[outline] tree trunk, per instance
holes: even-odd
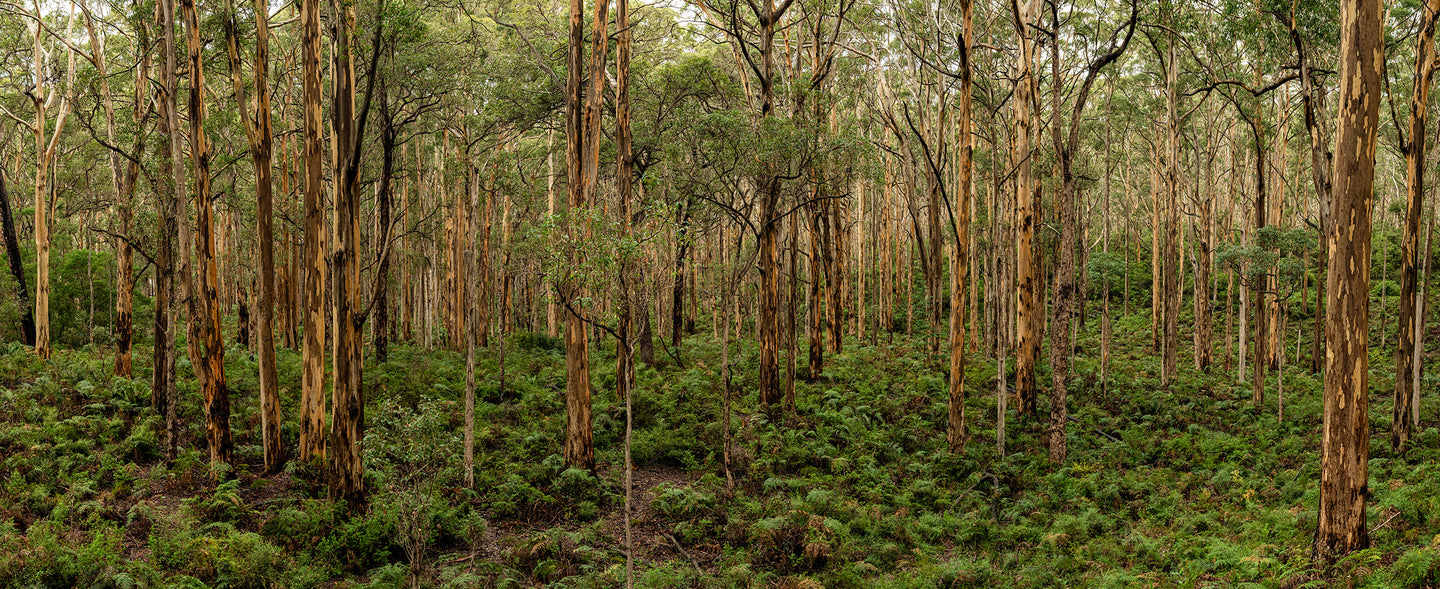
[[[187,274],[186,280],[199,280],[196,288],[189,289],[189,346],[192,363],[201,386],[211,467],[215,468],[222,464],[231,465],[233,448],[231,437],[229,397],[224,374],[224,342],[221,330],[221,304],[213,205],[210,187],[210,164],[211,152],[205,128],[206,111],[204,97],[203,48],[200,36],[200,22],[195,0],[181,0],[180,5],[186,24],[190,82],[189,110],[191,152],[195,168],[195,246],[199,266],[192,275]],[[214,477],[225,476],[216,471]]]
[[[320,0],[300,0],[300,22],[302,50],[304,153],[304,264],[306,268],[304,280],[304,338],[302,392],[300,406],[300,442],[299,456],[304,459],[324,460],[326,455],[324,382],[325,378],[324,357],[327,321],[324,315],[326,248],[325,208],[322,192],[325,186],[322,175],[321,64]]]
[[[1035,328],[1035,316],[1043,312],[1039,299],[1041,284],[1037,281],[1034,248],[1036,218],[1035,191],[1032,175],[1031,104],[1035,90],[1032,72],[1033,50],[1030,29],[1037,4],[1034,0],[1018,0],[1012,3],[1013,21],[1020,43],[1016,67],[1017,73],[1012,103],[1014,112],[1011,163],[1015,170],[1016,289],[1018,296],[1016,312],[1018,343],[1015,380],[1020,416],[1032,415],[1036,412],[1037,390],[1035,374],[1040,345],[1040,335]]]
[[[974,39],[973,0],[962,0],[960,4],[962,23],[960,43],[960,81],[956,122],[956,182],[952,221],[955,244],[951,267],[950,360],[947,445],[952,454],[960,451],[968,434],[965,411],[965,374],[966,328],[964,320],[966,311],[964,286],[971,278],[970,226],[972,206],[973,145],[972,128],[972,79],[971,48]]]
[[[367,314],[360,293],[359,175],[366,117],[375,82],[374,69],[378,55],[382,21],[377,22],[364,105],[356,112],[356,79],[351,42],[356,18],[353,6],[332,0],[331,20],[332,58],[331,126],[333,143],[335,204],[334,245],[331,262],[333,314],[335,321],[333,361],[334,369],[331,416],[329,487],[328,497],[333,501],[344,501],[350,509],[358,509],[366,503],[363,456],[364,412],[362,330]],[[384,242],[375,244],[383,250],[386,246]]]
[[[257,231],[260,287],[257,323],[259,365],[259,393],[265,474],[277,474],[284,464],[274,336],[275,278],[273,219],[272,145],[271,112],[268,69],[269,63],[268,6],[261,0],[255,6],[256,45],[254,81],[254,114],[252,118],[241,73],[236,11],[232,0],[228,0],[226,29],[229,63],[235,95],[246,134],[255,175]]]
[[[165,456],[168,462],[175,458],[178,434],[176,375],[177,350],[173,331],[179,234],[178,225],[183,205],[184,171],[179,137],[178,88],[176,62],[174,0],[160,0],[160,17],[164,27],[162,51],[165,56],[162,74],[159,101],[160,119],[157,125],[160,139],[159,151],[165,155],[165,173],[159,174],[160,182],[156,200],[160,203],[160,217],[156,266],[157,293],[154,325],[156,350],[152,375],[152,408],[165,416],[166,429]]]
[[[598,143],[598,105],[582,99],[585,95],[582,80],[584,37],[584,3],[580,0],[572,0],[570,6],[570,30],[569,39],[566,120],[568,195],[572,232],[579,222],[574,218],[587,208],[595,186],[589,168],[591,158],[590,145]],[[567,386],[566,393],[567,428],[563,454],[565,465],[594,470],[594,458],[587,326],[575,304],[584,294],[576,284],[561,285],[561,295],[567,308],[565,332]],[[601,1],[595,5],[595,20],[598,33],[595,43],[603,48],[605,33],[605,14],[609,3]],[[603,75],[591,75],[591,96],[597,101],[604,83]],[[603,73],[603,50],[592,56],[591,74]],[[571,252],[571,264],[578,264],[578,253]],[[598,152],[594,158],[598,166]]]
[[[47,194],[47,183],[58,144],[72,106],[74,85],[73,78],[76,67],[73,48],[68,51],[69,64],[65,86],[48,146],[46,137],[48,101],[44,85],[48,77],[45,66],[49,61],[42,42],[46,35],[39,22],[43,18],[40,1],[34,3],[36,24],[33,30],[34,49],[32,59],[34,66],[34,86],[31,94],[35,112],[36,169],[33,206],[34,212],[34,235],[36,246],[35,349],[37,356],[48,359],[52,356],[49,311],[50,285],[50,254],[51,244],[49,220],[56,204]],[[75,7],[71,6],[70,21],[66,25],[67,37],[74,19]]]
[[[1435,46],[1436,14],[1440,9],[1440,0],[1427,0],[1425,9],[1421,11],[1421,25],[1416,42],[1415,79],[1411,96],[1408,134],[1401,137],[1407,172],[1406,199],[1406,213],[1402,241],[1398,327],[1398,347],[1395,354],[1396,372],[1390,443],[1393,451],[1400,453],[1404,451],[1413,433],[1413,427],[1410,418],[1414,383],[1411,377],[1416,367],[1418,267],[1420,252],[1419,237],[1424,196],[1424,168],[1426,164],[1425,134],[1429,91],[1435,68],[1436,52]]]
[[[1370,546],[1364,508],[1368,498],[1369,417],[1368,412],[1368,298],[1370,287],[1372,193],[1381,85],[1382,51],[1381,2],[1374,0],[1347,0],[1341,4],[1340,80],[1334,177],[1346,180],[1334,184],[1327,241],[1335,262],[1329,265],[1327,291],[1328,319],[1320,491],[1313,559],[1328,564],[1349,553]]]
[[[1164,295],[1164,341],[1162,365],[1162,386],[1169,386],[1173,381],[1177,369],[1179,340],[1179,317],[1182,294],[1179,242],[1181,238],[1179,203],[1180,196],[1179,159],[1178,77],[1178,66],[1175,53],[1175,46],[1178,41],[1173,35],[1166,47],[1166,106],[1167,110],[1166,127],[1168,141],[1166,154],[1165,179],[1166,195],[1163,285]]]
[[[19,303],[22,343],[33,346],[35,335],[35,324],[22,260],[10,200],[5,184],[4,171],[0,168],[0,222],[3,222],[3,233],[9,270],[15,285],[17,299]]]

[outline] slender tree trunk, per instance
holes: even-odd
[[[180,5],[186,24],[191,89],[189,99],[190,143],[195,172],[195,246],[199,266],[190,280],[198,279],[197,288],[190,289],[189,344],[193,366],[200,381],[206,424],[207,439],[212,468],[233,463],[229,399],[224,372],[224,342],[221,331],[221,302],[213,206],[210,187],[211,152],[205,128],[206,111],[204,97],[203,48],[200,36],[200,22],[195,0],[181,0]]]
[[[1409,130],[1402,138],[1407,173],[1406,210],[1402,241],[1398,327],[1398,347],[1395,354],[1396,372],[1390,443],[1393,451],[1400,453],[1404,451],[1413,433],[1413,426],[1409,417],[1414,395],[1412,374],[1416,368],[1417,343],[1418,291],[1421,219],[1424,197],[1424,168],[1427,162],[1425,141],[1428,97],[1436,60],[1435,38],[1437,13],[1440,9],[1440,0],[1428,0],[1420,15],[1421,25],[1416,42],[1415,78],[1410,101]]]
[[[51,244],[49,218],[53,215],[56,203],[49,197],[47,183],[51,176],[50,169],[73,102],[74,78],[76,67],[74,49],[68,50],[68,66],[65,83],[52,135],[46,141],[48,98],[45,88],[47,76],[46,65],[50,62],[42,41],[47,36],[39,22],[43,17],[40,1],[34,0],[34,5],[36,23],[33,29],[34,49],[32,59],[34,66],[34,85],[31,92],[35,113],[36,170],[33,202],[34,216],[34,235],[36,246],[35,349],[39,357],[48,359],[52,355],[49,312],[50,286],[50,254]],[[75,9],[72,4],[70,18],[65,27],[67,37],[74,19]]]
[[[242,79],[236,11],[232,0],[228,0],[226,27],[229,62],[234,92],[246,133],[255,176],[257,230],[260,288],[257,320],[261,419],[265,474],[278,473],[284,462],[284,449],[282,445],[280,404],[278,390],[273,321],[275,305],[275,268],[273,247],[274,241],[272,224],[273,210],[272,153],[273,140],[268,70],[269,62],[268,5],[258,0],[255,7],[256,44],[254,82],[254,118],[251,113]]]
[[[152,408],[165,416],[166,429],[165,456],[168,462],[175,459],[178,433],[176,375],[177,350],[173,331],[179,234],[178,225],[183,205],[184,173],[179,136],[178,91],[176,60],[178,52],[175,39],[174,0],[160,0],[160,13],[164,35],[162,49],[165,59],[162,69],[159,103],[161,114],[157,129],[160,140],[159,151],[165,155],[165,173],[159,174],[160,186],[157,192],[160,214],[156,267],[157,289],[155,320],[155,348],[152,378]]]
[[[1381,87],[1382,49],[1381,2],[1374,0],[1347,0],[1341,4],[1340,80],[1334,177],[1346,180],[1334,184],[1327,241],[1335,262],[1329,265],[1327,291],[1328,320],[1319,506],[1314,548],[1315,560],[1327,563],[1369,545],[1365,508],[1369,493],[1367,485],[1370,428],[1368,410],[1368,297],[1370,289],[1371,225],[1376,144]]]
[[[964,288],[966,280],[970,280],[970,220],[973,207],[971,189],[973,169],[971,46],[974,38],[973,13],[973,0],[962,0],[960,6],[962,21],[960,48],[960,82],[956,126],[957,149],[955,199],[952,218],[955,243],[951,269],[950,360],[947,446],[951,452],[959,452],[968,434],[965,411],[965,362],[966,328],[964,320],[966,310]]]
[[[1035,316],[1044,312],[1038,297],[1042,286],[1036,276],[1037,265],[1034,254],[1036,216],[1035,189],[1032,176],[1031,113],[1035,85],[1032,73],[1033,51],[1030,29],[1037,4],[1034,0],[1017,0],[1012,3],[1013,23],[1019,39],[1020,50],[1017,54],[1017,79],[1012,102],[1014,112],[1011,163],[1015,170],[1016,289],[1018,296],[1016,315],[1018,334],[1018,348],[1016,360],[1016,390],[1020,400],[1019,413],[1023,416],[1036,413],[1037,389],[1035,373],[1039,355],[1040,335],[1035,328]]]

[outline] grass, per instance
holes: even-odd
[[[1388,447],[1390,358],[1372,356],[1371,547],[1324,571],[1308,559],[1318,494],[1321,382],[1296,367],[1284,372],[1286,418],[1277,422],[1273,376],[1264,406],[1254,407],[1248,385],[1218,367],[1206,374],[1189,369],[1187,344],[1174,386],[1160,387],[1158,359],[1148,349],[1148,317],[1118,318],[1111,380],[1102,388],[1096,352],[1077,358],[1067,463],[1051,465],[1043,445],[1048,424],[1010,413],[1006,456],[994,450],[995,363],[975,353],[968,366],[970,440],[959,454],[945,451],[946,360],[926,352],[924,338],[882,335],[877,343],[851,341],[813,382],[798,382],[796,412],[772,417],[755,409],[756,350],[747,343],[731,353],[737,368],[733,488],[727,488],[722,465],[718,344],[702,333],[685,340],[681,366],[664,354],[639,372],[635,409],[637,585],[645,587],[1440,587],[1440,438],[1430,397],[1412,450],[1396,457]],[[234,479],[214,487],[206,470],[198,392],[184,362],[180,382],[183,453],[170,465],[159,459],[164,424],[150,411],[148,379],[114,378],[105,349],[61,350],[47,363],[15,343],[0,350],[0,587],[613,587],[623,583],[622,505],[623,407],[614,397],[614,352],[601,345],[594,356],[596,473],[563,467],[564,367],[558,343],[540,334],[516,333],[507,339],[506,383],[498,382],[497,349],[485,350],[478,362],[475,489],[462,487],[463,360],[457,353],[399,345],[387,363],[366,366],[368,511],[351,515],[325,499],[319,466],[293,461],[280,476],[261,478],[255,361],[242,347],[227,353],[237,462]],[[299,356],[281,349],[280,375],[287,444],[295,446]],[[1079,350],[1099,350],[1094,321],[1080,330]],[[141,347],[135,365],[148,367],[148,349]]]

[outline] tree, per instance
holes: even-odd
[[[360,202],[359,185],[366,123],[374,93],[385,11],[385,0],[378,1],[363,105],[356,109],[357,87],[353,54],[356,15],[353,4],[332,0],[330,21],[332,85],[330,114],[335,163],[335,241],[331,256],[332,301],[336,332],[333,339],[334,378],[329,446],[329,496],[331,500],[342,500],[353,510],[366,503],[363,454],[364,415],[363,366],[361,333],[370,308],[363,303],[360,288]],[[380,245],[381,257],[388,252],[388,235]]]
[[[264,466],[266,474],[276,474],[284,464],[284,450],[281,444],[281,418],[276,366],[273,321],[275,302],[275,267],[273,249],[274,239],[272,225],[273,210],[272,155],[273,137],[271,123],[269,80],[269,44],[268,5],[262,0],[257,0],[254,7],[256,31],[254,73],[254,115],[252,119],[248,96],[242,77],[236,14],[234,0],[227,0],[227,17],[225,23],[228,61],[235,99],[247,140],[254,170],[257,205],[256,213],[260,284],[259,314],[257,323],[260,372],[259,376]]]
[[[1059,92],[1055,96],[1055,120],[1053,137],[1060,166],[1061,184],[1056,205],[1061,219],[1060,248],[1055,276],[1054,301],[1052,309],[1050,363],[1052,370],[1052,404],[1049,428],[1049,457],[1052,463],[1063,463],[1068,453],[1066,433],[1068,417],[1067,396],[1070,386],[1072,345],[1070,324],[1078,289],[1076,283],[1076,244],[1079,239],[1079,226],[1077,206],[1077,179],[1073,163],[1078,150],[1082,119],[1094,82],[1103,69],[1120,58],[1128,47],[1139,19],[1138,1],[1132,0],[1130,18],[1111,34],[1105,53],[1098,55],[1087,65],[1084,79],[1074,99],[1067,132],[1062,136],[1061,129]],[[1052,56],[1052,76],[1058,80],[1060,57],[1057,45]],[[1058,10],[1052,3],[1052,21],[1058,34],[1060,23]],[[1173,100],[1169,112],[1171,117],[1175,116]]]
[[[1011,165],[1015,170],[1015,207],[1016,257],[1015,264],[1017,298],[1016,315],[1018,343],[1015,388],[1020,403],[1018,410],[1021,415],[1032,415],[1036,412],[1037,392],[1035,369],[1038,361],[1041,335],[1037,331],[1037,317],[1044,311],[1039,299],[1043,286],[1035,275],[1038,264],[1035,256],[1036,194],[1040,188],[1034,184],[1032,169],[1034,154],[1031,115],[1033,110],[1038,110],[1035,83],[1032,69],[1034,48],[1031,30],[1039,0],[1011,0],[1011,14],[1018,41],[1014,95],[1012,99],[1013,123],[1011,150]]]
[[[187,284],[188,310],[188,344],[191,361],[201,385],[209,451],[212,468],[233,464],[233,446],[230,429],[230,405],[224,370],[224,343],[221,331],[221,301],[211,193],[211,151],[205,126],[206,116],[203,48],[200,35],[200,22],[195,0],[181,0],[180,4],[186,25],[186,42],[189,61],[190,89],[188,103],[191,154],[194,162],[195,180],[194,206],[196,215],[194,234],[196,253],[199,257],[194,273],[186,272],[183,277]],[[217,470],[214,477],[225,476]]]
[[[326,455],[324,402],[324,358],[326,319],[324,314],[325,272],[325,238],[323,196],[322,134],[320,73],[321,41],[319,0],[300,0],[301,67],[303,79],[302,100],[303,122],[304,214],[304,311],[303,377],[300,407],[300,443],[299,456],[303,459],[323,460]]]
[[[33,26],[33,87],[28,91],[34,107],[35,121],[31,127],[36,143],[36,172],[34,185],[34,237],[36,245],[37,271],[35,305],[35,352],[42,358],[51,358],[50,301],[50,260],[51,240],[49,219],[53,217],[56,204],[47,192],[47,181],[51,164],[74,102],[75,51],[67,42],[68,66],[64,88],[46,90],[45,83],[49,76],[48,67],[50,57],[42,41],[51,33],[45,24],[40,0],[34,0]],[[59,104],[53,131],[47,134],[49,124],[47,110],[58,98]],[[64,34],[67,38],[75,18],[75,7],[72,3]]]
[[[1383,53],[1381,21],[1382,5],[1378,0],[1345,0],[1341,5],[1341,33],[1339,107],[1336,125],[1335,180],[1331,202],[1330,226],[1326,228],[1327,246],[1333,259],[1328,268],[1325,389],[1318,520],[1313,548],[1315,560],[1328,563],[1369,545],[1365,508],[1369,493],[1367,488],[1370,427],[1368,409],[1368,320],[1371,250],[1371,221]]]
[[[1414,429],[1410,415],[1413,404],[1418,404],[1418,351],[1416,345],[1420,316],[1417,312],[1419,296],[1418,283],[1420,219],[1424,200],[1424,170],[1427,163],[1425,139],[1429,92],[1437,61],[1435,42],[1437,15],[1440,11],[1440,0],[1428,0],[1420,11],[1420,26],[1415,45],[1415,75],[1411,94],[1408,133],[1397,127],[1406,169],[1406,208],[1402,241],[1398,326],[1398,344],[1395,356],[1396,365],[1394,399],[1390,440],[1392,451],[1401,452],[1406,448]]]

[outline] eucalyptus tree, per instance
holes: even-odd
[[[783,162],[765,157],[753,179],[754,188],[758,196],[755,229],[758,237],[759,301],[759,367],[758,386],[761,404],[768,407],[783,400],[778,360],[779,330],[779,238],[780,225],[787,213],[781,209]],[[709,13],[719,15],[711,24],[722,27],[727,39],[735,45],[748,73],[741,76],[754,75],[759,95],[757,126],[768,135],[775,123],[769,120],[775,118],[777,75],[775,64],[775,35],[778,26],[795,0],[761,0],[742,3],[737,0],[696,0]]]
[[[1401,247],[1400,287],[1394,399],[1390,440],[1392,450],[1399,452],[1406,448],[1418,420],[1421,348],[1417,343],[1423,320],[1418,284],[1420,219],[1424,200],[1424,171],[1427,164],[1425,138],[1430,87],[1435,73],[1437,58],[1435,40],[1437,19],[1440,15],[1440,0],[1428,0],[1414,12],[1418,21],[1414,51],[1414,73],[1409,103],[1408,131],[1396,125],[1400,148],[1405,157],[1406,177],[1406,209]]]
[[[201,387],[211,467],[233,464],[233,445],[230,429],[230,401],[225,382],[224,361],[225,348],[221,328],[221,310],[213,202],[211,195],[211,149],[206,128],[207,111],[205,97],[204,61],[199,12],[195,0],[179,0],[185,24],[190,88],[188,98],[189,144],[194,166],[194,252],[198,259],[190,263],[188,253],[182,254],[186,264],[194,264],[193,271],[182,274],[188,301],[188,324],[187,343],[191,360]],[[226,475],[216,470],[216,478]]]
[[[47,183],[58,146],[75,101],[76,54],[74,46],[67,42],[76,17],[76,7],[72,3],[63,31],[57,33],[46,22],[47,17],[39,0],[33,0],[33,12],[23,13],[31,22],[33,79],[26,92],[31,99],[35,120],[32,124],[10,114],[14,120],[29,127],[35,139],[36,165],[33,206],[34,212],[34,239],[36,248],[35,353],[42,358],[51,358],[50,279],[51,224],[56,204],[47,190]],[[52,55],[61,48],[45,43],[54,36],[58,45],[64,45],[67,64],[64,68],[64,80],[59,86],[47,88],[46,82],[52,78]],[[49,111],[53,105],[57,108],[52,127]]]
[[[1313,550],[1314,559],[1328,564],[1349,553],[1370,546],[1365,507],[1368,499],[1369,414],[1368,325],[1371,252],[1371,217],[1383,58],[1382,3],[1378,0],[1346,0],[1341,3],[1340,59],[1334,178],[1343,179],[1333,185],[1327,243],[1333,262],[1328,267],[1327,300],[1330,318],[1327,324],[1323,430],[1318,517]]]
[[[272,161],[273,141],[269,67],[269,5],[263,0],[257,0],[253,6],[255,34],[255,51],[253,67],[253,110],[243,77],[238,26],[238,14],[233,0],[227,0],[227,13],[224,24],[228,62],[236,107],[245,132],[255,176],[257,245],[259,255],[257,271],[260,279],[259,314],[257,323],[259,359],[259,393],[265,473],[274,475],[283,465],[285,452],[282,446],[280,403],[278,389],[273,322],[275,306],[275,265],[274,258]]]
[[[302,388],[300,406],[299,456],[306,460],[324,460],[326,455],[324,401],[324,357],[326,325],[324,295],[326,289],[325,260],[325,212],[322,192],[324,188],[323,172],[322,117],[320,0],[299,0],[299,34],[301,47],[303,144],[303,219],[304,247],[303,262],[305,273],[303,298],[304,336],[302,355]]]
[[[1070,322],[1076,298],[1076,244],[1079,239],[1079,224],[1076,200],[1078,189],[1074,160],[1079,151],[1083,117],[1094,84],[1101,72],[1125,53],[1139,23],[1139,2],[1131,0],[1128,19],[1110,32],[1105,46],[1083,49],[1087,54],[1083,80],[1071,101],[1071,112],[1067,128],[1062,134],[1060,79],[1060,58],[1059,43],[1052,51],[1052,74],[1057,87],[1052,97],[1054,108],[1053,140],[1058,158],[1061,183],[1056,204],[1061,218],[1060,250],[1057,261],[1051,323],[1050,362],[1052,373],[1052,404],[1050,424],[1049,457],[1052,462],[1061,463],[1067,458],[1066,425],[1068,420],[1067,397],[1071,377],[1070,358],[1072,351]],[[1058,8],[1051,4],[1051,20],[1058,36],[1061,23]],[[1176,116],[1172,101],[1170,116]]]

